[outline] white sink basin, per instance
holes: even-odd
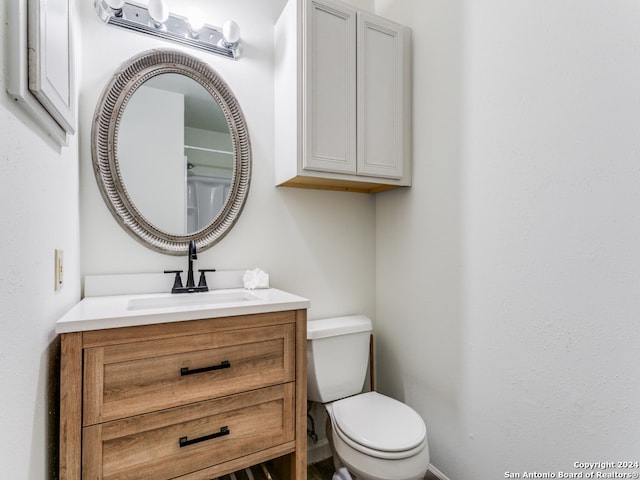
[[[259,297],[251,293],[244,291],[212,291],[208,292],[184,294],[152,295],[145,297],[134,298],[128,301],[127,306],[127,310],[133,310],[181,307],[229,304],[235,304],[259,300]]]
[[[307,309],[310,304],[309,300],[274,288],[251,290],[239,288],[215,289],[208,292],[187,294],[153,293],[92,296],[84,298],[56,322],[56,333],[65,333],[136,326],[174,322],[237,316],[303,309]]]

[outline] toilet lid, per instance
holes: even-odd
[[[426,428],[423,420],[418,413],[405,404],[376,392],[369,392],[333,402],[332,407],[334,420],[342,433],[354,442],[370,449],[385,452],[403,452],[417,448],[424,443],[426,436]]]

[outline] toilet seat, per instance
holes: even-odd
[[[426,428],[424,422],[418,413],[403,403],[376,392],[368,392],[336,401],[331,404],[331,413],[332,421],[336,434],[347,444],[353,448],[369,456],[384,459],[401,459],[410,457],[417,454],[426,446]]]

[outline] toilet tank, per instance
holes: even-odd
[[[307,392],[309,400],[324,403],[347,397],[361,392],[366,376],[369,357],[369,347],[372,324],[370,319],[363,315],[347,316],[308,321],[307,328]]]

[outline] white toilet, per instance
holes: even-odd
[[[308,321],[307,330],[308,400],[324,403],[330,419],[330,427],[327,433],[332,449],[336,471],[333,480],[347,480],[354,477],[359,480],[420,480],[424,478],[429,464],[429,454],[425,424],[419,414],[405,404],[376,392],[361,393],[367,372],[370,335],[372,328],[370,319],[362,315],[350,316]]]

